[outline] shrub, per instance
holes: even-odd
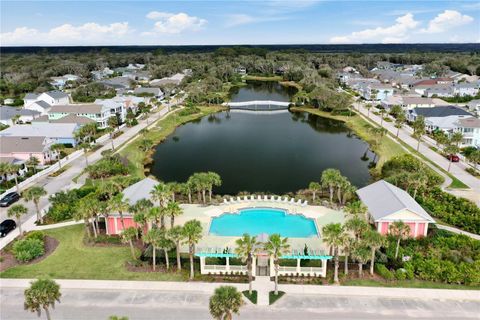
[[[402,268],[395,270],[395,278],[398,280],[405,280],[406,278],[406,270]]]
[[[385,267],[385,265],[376,263],[378,264],[375,264],[375,270],[377,273],[378,274],[386,280],[392,280],[395,278],[393,273]]]
[[[39,240],[43,242],[45,237],[45,236],[44,232],[40,231],[31,231],[26,235],[25,239],[35,239]]]
[[[40,240],[32,238],[33,239],[25,239],[17,241],[13,246],[13,252],[15,257],[18,261],[27,262],[32,260],[38,257],[43,255],[45,253],[44,246],[44,242]]]

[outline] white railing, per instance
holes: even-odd
[[[205,274],[209,273],[214,274],[228,274],[232,272],[246,274],[247,272],[247,268],[246,266],[236,265],[228,265],[230,266],[222,265],[205,265],[203,268],[202,273]]]
[[[301,268],[293,267],[284,267],[280,266],[278,274],[281,275],[292,275],[290,274],[297,275],[308,275],[312,276],[316,275],[318,277],[322,276],[323,272],[323,268],[321,267],[299,267]]]
[[[252,100],[254,101],[234,102],[226,102],[222,104],[230,107],[241,106],[263,105],[269,105],[284,106],[288,107],[290,104],[290,102],[281,101],[263,100]]]

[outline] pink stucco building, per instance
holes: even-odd
[[[50,150],[50,147],[53,143],[53,141],[45,137],[36,136],[34,137],[30,136],[26,137],[18,136],[0,136],[0,158],[13,158],[19,161],[27,161],[30,157],[34,157],[38,159],[41,166],[51,161],[54,156]]]

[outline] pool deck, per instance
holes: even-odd
[[[206,206],[195,204],[181,204],[184,214],[176,219],[176,224],[183,225],[186,221],[194,219],[199,220],[202,225],[204,233],[202,239],[197,246],[199,248],[236,248],[235,241],[240,237],[213,236],[209,234],[210,223],[212,218],[217,217],[225,213],[234,213],[241,209],[254,208],[272,208],[285,210],[291,214],[301,214],[308,218],[314,219],[317,229],[320,234],[323,226],[330,223],[343,223],[345,218],[344,213],[339,211],[320,206],[303,206],[285,203],[270,201],[243,201],[231,204],[211,205]],[[309,249],[320,250],[326,250],[327,248],[323,243],[319,234],[319,237],[301,238],[288,238],[292,249],[299,250],[303,250],[306,244]]]

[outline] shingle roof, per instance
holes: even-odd
[[[37,137],[60,138],[74,138],[74,133],[78,127],[78,125],[74,123],[53,123],[47,124],[37,123],[33,123],[30,125],[16,125],[0,131],[0,136],[10,136],[19,137],[24,136]]]
[[[155,186],[159,184],[159,182],[150,178],[146,178],[130,186],[123,190],[123,195],[124,195],[123,199],[127,201],[130,205],[134,205],[138,201],[142,199],[146,199],[151,200],[151,195],[150,193]]]
[[[24,98],[25,99],[29,100],[36,99],[38,98],[39,94],[31,93],[27,93]]]
[[[158,88],[152,88],[142,87],[138,87],[140,88],[135,88],[134,92],[135,94],[148,93],[153,94],[156,96],[157,96],[161,95],[162,91]]]
[[[480,128],[480,119],[479,119],[475,117],[471,117],[467,118],[463,118],[458,120],[458,122],[462,127],[471,128]]]
[[[55,99],[58,99],[68,97],[68,93],[67,95],[65,92],[57,90],[55,90],[51,91],[45,92],[46,94]]]
[[[8,120],[12,119],[15,115],[26,116],[35,116],[40,115],[40,112],[37,112],[37,111],[20,108],[6,106],[2,106],[1,108],[0,106],[0,119],[3,120]]]
[[[464,110],[453,106],[438,106],[440,107],[426,108],[415,108],[413,109],[417,115],[427,117],[445,117],[455,115],[471,115],[471,114]]]
[[[55,123],[68,124],[72,123],[73,124],[77,124],[82,125],[95,122],[95,121],[87,117],[82,116],[78,116],[74,114],[70,114],[66,116],[59,119],[54,120],[50,120],[51,123]]]
[[[46,138],[45,136],[41,137],[17,136],[16,137],[10,136],[0,136],[0,145],[2,146],[1,151],[2,154],[9,153],[24,153],[43,152],[45,148]]]
[[[33,103],[39,106],[44,109],[48,109],[51,108],[51,105],[46,102],[42,100],[38,100]]]
[[[402,99],[404,104],[434,104],[434,102],[432,98],[414,97],[403,97]]]
[[[101,113],[103,106],[99,104],[70,104],[68,105],[56,105],[51,107],[50,113],[75,113],[96,114]]]
[[[368,210],[375,220],[379,220],[402,210],[406,209],[417,214],[418,215],[429,221],[434,222],[433,218],[405,191],[383,180],[381,180],[358,190],[356,192],[363,203],[367,206]]]

